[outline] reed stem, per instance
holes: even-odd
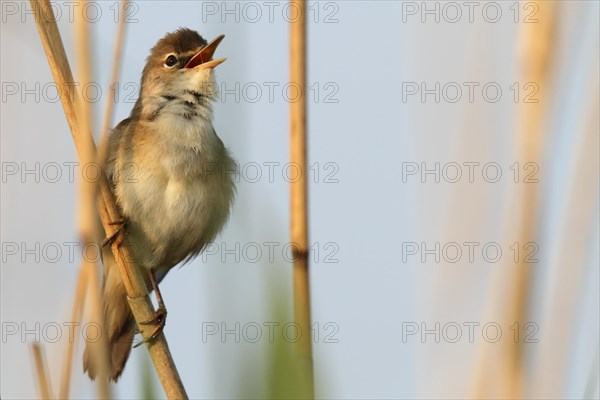
[[[301,174],[298,180],[293,180],[290,184],[291,188],[291,239],[293,246],[294,315],[296,322],[302,331],[297,346],[298,353],[305,364],[310,397],[314,398],[312,347],[310,331],[311,322],[309,280],[308,242],[307,178],[307,169],[306,96],[306,5],[304,0],[291,0],[290,5],[292,10],[298,10],[299,16],[290,22],[290,79],[300,90],[299,100],[290,103],[290,164],[297,166]]]

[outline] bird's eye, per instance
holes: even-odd
[[[176,56],[174,55],[169,55],[166,60],[164,64],[165,67],[171,68],[175,66],[177,64],[178,60]]]

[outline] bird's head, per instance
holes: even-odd
[[[195,31],[185,28],[181,28],[176,31],[168,34],[158,41],[152,49],[143,72],[141,86],[140,99],[156,96],[178,96],[180,92],[190,91],[197,93],[211,100],[215,100],[217,94],[213,71],[214,68],[226,60],[225,58],[213,59],[213,55],[217,47],[223,39],[224,35],[218,37],[209,43]]]

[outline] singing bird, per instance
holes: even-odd
[[[213,54],[224,36],[220,36],[209,43],[193,30],[182,28],[161,38],[152,49],[142,74],[139,97],[128,118],[124,120],[110,133],[106,172],[124,219],[114,223],[123,224],[118,233],[126,232],[126,241],[138,266],[143,269],[149,290],[155,290],[159,306],[155,320],[148,321],[156,326],[154,336],[162,331],[167,311],[157,286],[171,268],[183,261],[187,262],[199,254],[209,242],[213,241],[228,219],[235,194],[234,178],[235,162],[214,129],[212,121],[212,103],[218,98],[213,70],[226,59],[213,59]],[[105,319],[108,330],[109,353],[109,378],[116,381],[123,370],[130,353],[136,327],[128,303],[118,267],[108,248],[103,251],[104,276],[103,285]],[[88,342],[83,360],[84,368],[92,379],[97,376]]]

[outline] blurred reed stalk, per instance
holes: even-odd
[[[110,399],[111,397],[108,376],[109,366],[110,360],[108,342],[107,343],[108,332],[104,318],[103,298],[99,289],[98,268],[96,262],[84,261],[81,269],[86,270],[87,280],[87,291],[89,292],[90,300],[91,316],[90,320],[101,328],[101,334],[99,340],[91,345],[92,354],[91,358],[95,365],[95,370],[99,372],[96,380],[99,390],[99,397],[102,399]]]
[[[78,335],[73,335],[73,340],[69,340],[67,343],[67,348],[63,363],[63,370],[59,393],[59,399],[67,399],[69,396],[69,391],[71,379],[71,375],[73,360],[74,347],[76,346]],[[86,288],[88,283],[87,272],[89,270],[82,266],[79,273],[73,305],[72,315],[70,322],[74,323],[80,321],[85,299]]]
[[[108,90],[108,98],[111,99],[115,98],[115,92],[121,69],[125,31],[125,18],[119,18],[117,35],[115,39],[115,44],[111,77]],[[114,103],[111,101],[107,101],[106,106],[101,134],[100,143],[98,150],[97,162],[100,170],[104,170],[104,166],[108,153],[108,149],[109,135],[112,123]],[[120,16],[125,16],[129,2],[128,0],[120,0]]]
[[[535,103],[520,102],[519,126],[517,130],[518,137],[516,138],[518,158],[524,162],[532,162],[539,166],[542,164],[542,155],[545,144],[544,134],[546,127],[544,122],[547,110],[546,94],[549,88],[549,81],[548,77],[553,53],[556,1],[536,1],[535,4],[539,7],[538,22],[523,25],[522,39],[519,59],[522,60],[523,82],[534,82],[539,89],[539,97]],[[525,183],[521,197],[522,202],[520,231],[518,237],[518,242],[521,249],[528,243],[536,243],[539,236],[536,231],[540,218],[540,183]],[[520,254],[514,278],[515,286],[512,308],[509,312],[511,324],[514,320],[519,323],[518,328],[522,329],[527,319],[528,309],[531,303],[531,289],[532,265],[525,262],[525,254]],[[516,399],[525,397],[525,352],[523,340],[509,341],[511,347],[509,365],[514,366],[513,383],[514,381],[513,395]]]
[[[61,100],[81,164],[85,162],[96,162],[96,149],[91,132],[91,112],[85,111],[89,104],[82,109],[83,115],[79,118],[79,97],[74,90],[73,78],[53,11],[48,0],[30,0],[38,29],[54,79],[57,85],[63,89]],[[127,244],[118,245],[117,241],[110,246],[118,264],[128,296],[129,303],[136,322],[153,319],[155,311],[140,270],[134,262]],[[165,337],[162,333],[154,339],[147,342],[147,347],[164,390],[168,398],[188,399],[184,388],[169,350]],[[118,227],[110,223],[122,219],[106,176],[101,174],[99,184],[101,193],[96,202],[106,236],[111,236]],[[83,238],[87,243],[94,234],[89,227],[94,220],[83,212],[81,221],[90,221],[82,223]],[[95,188],[91,184],[82,195],[84,202],[80,205],[84,211],[89,207],[87,201],[92,202],[94,197],[89,197]],[[153,329],[152,325],[137,324],[143,337],[147,340]],[[88,52],[87,60],[79,60],[85,65],[91,58],[87,48],[79,55],[81,59]],[[89,48],[89,44],[84,36],[82,45]],[[84,35],[87,28],[81,28]]]
[[[518,211],[514,214],[519,216],[517,231],[517,244],[519,248],[519,257],[516,265],[512,261],[502,273],[507,275],[506,291],[501,293],[501,303],[506,305],[503,311],[505,318],[503,326],[512,326],[516,321],[520,340],[503,340],[496,357],[488,353],[483,355],[476,373],[479,377],[475,379],[476,388],[473,398],[498,397],[518,399],[526,397],[525,377],[526,371],[526,357],[522,335],[530,304],[531,275],[532,264],[525,262],[526,255],[524,246],[528,243],[536,243],[538,238],[536,230],[539,224],[540,198],[539,183],[523,183],[522,190],[519,194]],[[546,128],[544,123],[547,110],[546,94],[548,90],[549,82],[548,76],[552,57],[557,1],[536,1],[531,3],[539,10],[536,14],[537,22],[523,23],[520,31],[517,57],[520,74],[519,78],[520,84],[534,83],[538,90],[531,102],[526,102],[523,98],[519,98],[515,142],[517,147],[515,153],[521,165],[532,163],[540,167],[545,143],[543,134]],[[499,387],[490,389],[486,384],[485,372],[492,359],[499,363],[501,373],[495,377],[500,383]]]
[[[38,343],[32,343],[31,348],[32,354],[36,371],[36,375],[38,380],[38,389],[39,389],[41,398],[45,400],[53,398],[52,393],[47,365],[45,359],[41,345]]]
[[[300,97],[298,101],[290,103],[290,161],[292,165],[297,165],[301,173],[300,179],[290,182],[291,196],[291,239],[293,246],[294,317],[301,330],[301,336],[296,345],[301,359],[305,365],[310,397],[314,397],[312,349],[310,330],[311,320],[309,282],[308,245],[307,177],[306,122],[306,39],[306,5],[304,0],[291,0],[290,5],[292,10],[298,11],[298,18],[293,19],[290,23],[290,81],[296,83],[300,91]]]
[[[100,348],[93,346],[89,348],[93,353],[92,359],[97,363],[95,369],[106,376],[98,380],[99,385],[99,394],[101,398],[110,398],[110,393],[106,373],[109,361],[108,356],[107,332],[104,319],[102,294],[98,289],[98,283],[96,266],[85,261],[80,270],[71,319],[72,322],[80,321],[85,299],[84,293],[89,291],[92,295],[92,319],[103,327],[103,334],[101,338]],[[89,53],[89,25],[80,19],[82,14],[78,14],[79,18],[76,25],[78,42],[78,51],[82,80],[88,82],[91,75],[89,61],[92,57]],[[76,334],[73,340],[68,341],[60,387],[59,398],[64,399],[68,398],[71,379],[71,373],[73,362],[73,350],[78,336]],[[104,119],[101,143],[99,148],[97,161],[99,170],[103,170],[108,146],[108,135],[113,112],[113,102],[108,99]],[[87,202],[90,210],[83,214],[87,225],[84,232],[91,234],[98,231],[96,224],[96,213],[92,211],[94,206],[91,201],[97,194],[97,187],[95,183],[87,186],[85,181],[85,197],[82,197],[81,203]],[[112,74],[109,89],[114,90],[114,84],[119,78],[125,29],[122,17],[118,23],[118,31],[116,39]],[[88,104],[82,106],[88,108],[79,114],[84,115],[87,122],[82,123],[81,129],[91,125],[90,117],[91,111]],[[120,15],[124,15],[128,1],[122,0],[120,4],[121,10]],[[87,154],[86,162],[93,162],[93,154]],[[90,149],[93,146],[85,146]]]
[[[97,264],[84,257],[82,267],[87,277],[87,284],[86,291],[90,293],[91,307],[91,320],[99,326],[101,330],[100,340],[92,345],[92,360],[98,373],[98,379],[99,397],[103,399],[110,398],[110,391],[108,383],[109,359],[109,352],[103,308],[103,300],[99,289]],[[84,175],[80,173],[78,178],[79,194],[79,212],[78,219],[79,223],[80,241],[84,249],[94,245],[98,229],[96,220],[95,203],[96,183],[88,179],[80,179]],[[87,86],[92,80],[90,41],[90,26],[84,19],[83,13],[75,13],[75,43],[79,76],[83,87]],[[92,132],[92,110],[90,102],[79,96],[75,104],[79,127],[79,132]],[[83,171],[83,167],[95,163],[95,146],[92,135],[82,135],[82,151],[79,155],[79,171]],[[87,0],[83,0],[81,6],[87,6]]]

